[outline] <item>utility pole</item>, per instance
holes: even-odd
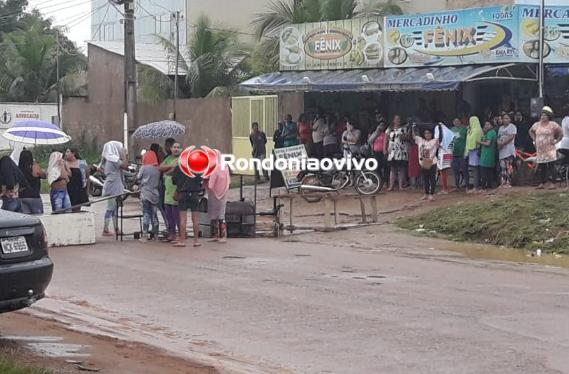
[[[180,11],[176,11],[172,16],[175,18],[176,36],[175,69],[174,89],[173,102],[173,120],[176,121],[177,113],[177,103],[179,87],[179,81],[178,83],[179,75],[179,65],[180,43]]]
[[[136,125],[137,90],[136,64],[134,23],[135,19],[134,4],[134,0],[124,0],[124,57],[125,79],[125,106],[124,129],[124,146],[127,151],[129,150],[129,131],[134,129]]]
[[[540,15],[539,26],[539,73],[538,75],[539,79],[538,83],[539,87],[539,98],[543,100],[544,94],[544,81],[545,77],[544,64],[545,42],[544,38],[545,10],[545,0],[540,0],[539,17]]]
[[[60,72],[60,38],[59,31],[56,31],[56,40],[57,44],[56,49],[56,72],[57,102],[58,124],[61,130],[63,129],[63,125],[61,109],[62,99],[61,95]]]

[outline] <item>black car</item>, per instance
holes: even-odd
[[[9,312],[27,307],[44,297],[44,292],[51,280],[53,269],[53,263],[48,256],[46,234],[41,221],[36,217],[0,210],[0,313]]]

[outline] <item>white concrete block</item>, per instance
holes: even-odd
[[[49,215],[44,215],[39,217],[43,224],[46,230],[48,238],[48,246],[53,247],[70,246],[96,244],[95,214],[91,212],[82,212],[80,213]]]

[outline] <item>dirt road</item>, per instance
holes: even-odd
[[[33,317],[25,313],[11,313],[0,316],[0,358],[8,358],[23,366],[50,370],[55,374],[71,374],[85,372],[95,372],[105,374],[123,374],[127,373],[146,374],[164,373],[181,374],[214,374],[219,373],[214,368],[194,363],[168,354],[159,348],[97,336],[75,332],[56,322]]]
[[[390,226],[383,225],[327,234],[311,234],[292,237],[285,241],[267,239],[234,240],[225,246],[208,244],[201,248],[174,249],[164,246],[131,242],[120,244],[110,240],[92,247],[52,249],[50,253],[57,265],[48,298],[29,310],[37,317],[56,319],[75,329],[156,346],[180,356],[214,366],[222,372],[251,373],[556,373],[569,372],[569,270],[539,266],[467,259],[458,253],[441,251],[448,243],[405,235]]]

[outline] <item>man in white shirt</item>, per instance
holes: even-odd
[[[313,143],[312,156],[318,158],[323,158],[323,141],[326,134],[327,124],[324,114],[320,113],[317,118],[312,127],[312,133]]]

